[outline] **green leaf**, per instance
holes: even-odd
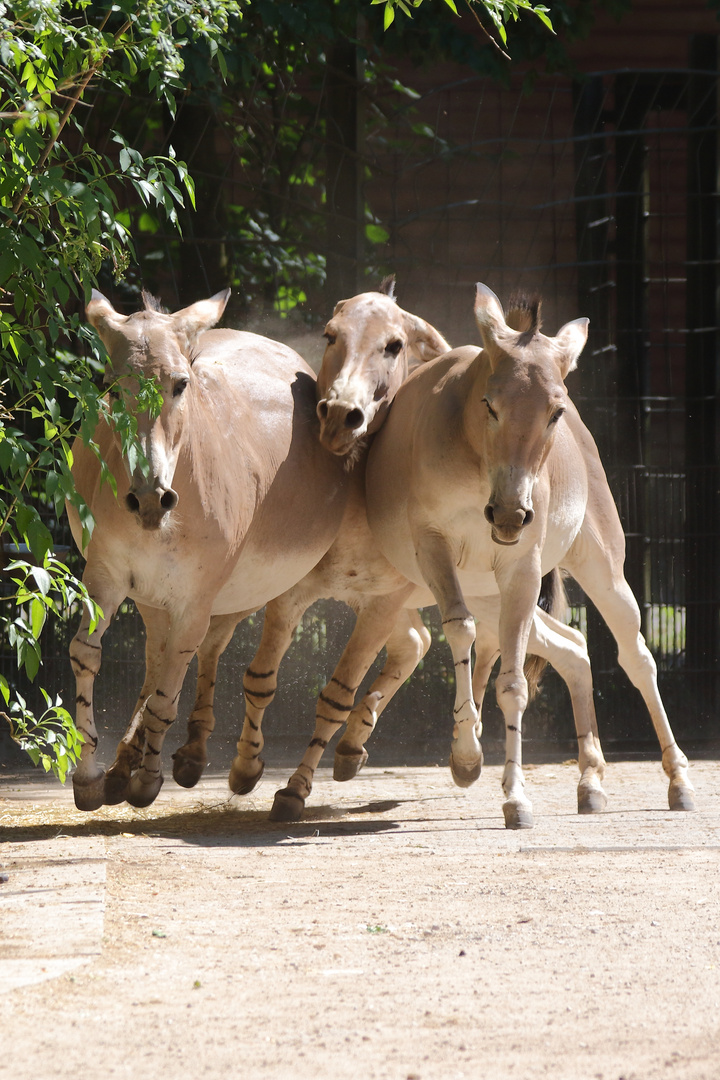
[[[390,237],[388,232],[379,225],[370,223],[365,225],[365,236],[373,243],[387,243]]]
[[[46,618],[46,609],[44,604],[39,599],[35,598],[31,602],[30,606],[31,622],[31,628],[33,636],[36,640],[40,637]]]
[[[52,586],[52,577],[44,567],[34,566],[30,570],[31,575],[35,581],[38,588],[43,596],[47,596]]]

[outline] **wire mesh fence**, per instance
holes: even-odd
[[[186,154],[215,192],[212,230],[201,213],[182,245],[146,223],[139,233],[140,272],[155,291],[195,300],[222,273],[253,302],[259,330],[273,314],[272,333],[296,344],[305,329],[328,317],[335,301],[392,270],[397,276],[401,304],[434,323],[454,345],[479,340],[472,318],[472,284],[481,279],[504,299],[517,290],[541,294],[549,333],[581,314],[591,317],[590,340],[568,387],[600,449],[627,538],[627,577],[642,609],[644,633],[659,665],[660,684],[678,739],[698,747],[717,738],[720,697],[720,500],[718,400],[717,41],[694,39],[686,71],[599,71],[577,81],[556,77],[502,87],[488,79],[451,70],[407,75],[416,92],[409,96],[390,81],[368,84],[361,70],[346,63],[342,80],[352,91],[339,112],[333,81],[285,86],[283,105],[286,122],[304,125],[294,147],[264,145],[252,154],[215,121],[185,127]],[[314,696],[334,664],[351,626],[352,614],[329,601],[306,617],[286,664],[282,692],[269,723],[270,738],[298,750],[309,736]],[[629,750],[653,739],[642,702],[618,668],[614,643],[580,590],[571,586],[569,617],[588,634],[601,729],[606,741]],[[437,639],[431,654],[383,719],[388,754],[427,753],[448,735],[452,689],[448,646]],[[137,616],[125,612],[111,629],[101,678],[101,722],[120,734],[142,680],[142,633]],[[569,747],[573,732],[568,693],[552,675],[528,714],[527,737]],[[222,749],[226,757],[239,730],[242,670],[251,658],[258,631],[258,620],[240,629],[221,667],[217,712],[233,716],[233,734]],[[44,683],[72,698],[66,648],[71,629],[64,625],[46,630]],[[487,733],[491,746],[503,733],[489,688]],[[278,256],[264,271],[257,256],[261,248]],[[180,708],[188,711],[193,691],[187,685]],[[248,318],[248,308],[235,308],[234,322]],[[246,113],[231,110],[235,127]]]

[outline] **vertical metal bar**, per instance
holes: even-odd
[[[646,335],[647,314],[646,231],[647,211],[645,142],[642,131],[646,119],[651,91],[637,73],[619,74],[615,79],[616,117],[615,156],[616,160],[616,205],[617,419],[614,436],[614,461],[627,474],[629,519],[623,522],[627,535],[626,577],[643,611],[646,600],[644,486],[642,472],[645,461],[643,400],[648,390]]]
[[[687,627],[686,665],[689,672],[708,672],[707,684],[698,688],[708,712],[714,712],[718,703],[718,674],[720,670],[720,493],[718,489],[718,456],[720,428],[718,421],[719,386],[718,371],[718,199],[717,176],[718,79],[717,36],[697,35],[690,39],[690,67],[695,70],[688,82],[687,277],[686,425],[685,432],[687,488],[685,532]]]

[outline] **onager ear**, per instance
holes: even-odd
[[[403,321],[408,338],[408,351],[411,357],[422,362],[426,362],[446,352],[450,351],[451,347],[439,332],[425,320],[402,310]]]
[[[474,310],[476,321],[481,334],[484,348],[487,352],[493,369],[505,342],[509,344],[519,336],[507,326],[502,306],[497,296],[488,287],[481,283],[477,283]]]
[[[203,331],[209,329],[217,323],[222,316],[231,294],[231,289],[227,288],[206,300],[200,301],[174,313],[170,317],[175,331],[185,334],[190,344]]]
[[[583,317],[567,323],[560,329],[554,339],[560,350],[560,357],[559,362],[563,378],[571,371],[576,368],[578,359],[587,341],[589,324],[589,318]]]
[[[98,290],[93,289],[90,300],[86,306],[86,315],[89,322],[98,332],[101,339],[107,346],[109,339],[113,332],[117,332],[128,317],[116,311],[108,299]]]
[[[347,304],[348,300],[344,299],[337,302],[334,308],[331,318],[338,314],[343,308]]]

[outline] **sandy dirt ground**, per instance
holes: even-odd
[[[58,783],[6,777],[0,785],[0,1079],[95,1077],[235,1077],[246,1080],[444,1080],[455,1078],[586,1080],[717,1080],[720,1075],[720,767],[713,761],[693,763],[698,812],[676,815],[667,810],[666,783],[658,761],[610,764],[607,776],[608,810],[590,818],[574,814],[577,768],[569,763],[529,767],[526,780],[537,823],[532,831],[508,832],[502,827],[500,769],[490,766],[470,791],[456,789],[445,768],[368,769],[345,786],[320,773],[305,821],[294,826],[267,823],[272,796],[288,774],[268,771],[254,795],[229,800],[223,778],[213,776],[188,793],[167,782],[156,805],[142,812],[119,806],[81,816]]]

